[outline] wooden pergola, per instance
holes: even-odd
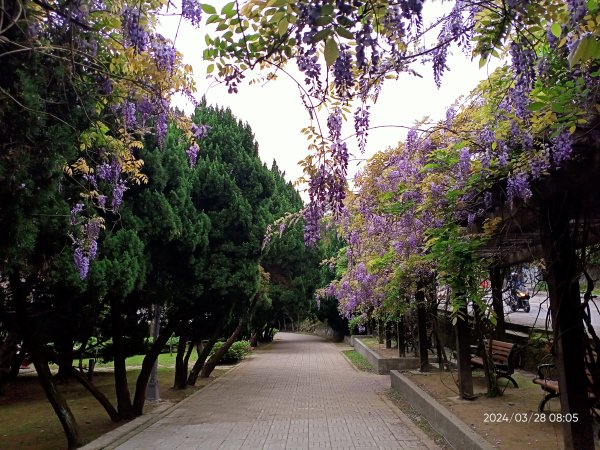
[[[533,196],[525,203],[507,207],[502,187],[498,184],[493,191],[495,211],[486,218],[498,221],[498,226],[492,239],[480,251],[492,261],[490,272],[492,284],[492,297],[499,301],[499,314],[503,316],[501,292],[502,280],[501,269],[522,263],[543,259],[545,264],[545,280],[548,286],[554,341],[554,360],[558,373],[562,414],[577,414],[578,421],[562,421],[565,449],[590,450],[595,448],[586,372],[590,329],[586,328],[579,284],[581,269],[577,250],[600,243],[600,131],[593,130],[578,134],[574,152],[576,157],[558,169],[544,176],[532,185]],[[470,348],[468,323],[460,319],[456,326],[459,373],[459,386],[462,396],[467,397],[473,393],[469,352]],[[476,231],[482,231],[483,220],[478,226]],[[596,361],[597,374],[600,374],[600,367]]]

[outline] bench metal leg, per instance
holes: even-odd
[[[558,396],[560,395],[555,392],[549,392],[544,398],[544,399],[540,401],[538,409],[539,412],[543,414],[544,410],[546,404],[550,399],[560,397]]]
[[[509,375],[497,375],[497,379],[504,378],[508,379],[513,385],[516,389],[517,388],[519,387],[516,381]]]

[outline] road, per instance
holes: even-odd
[[[542,294],[537,294],[530,299],[531,310],[528,314],[522,310],[512,311],[509,306],[505,304],[505,321],[508,323],[513,323],[526,326],[545,329],[546,323],[548,319],[549,328],[551,328],[551,320],[549,316],[549,300],[545,292]],[[599,299],[594,299],[590,304],[592,323],[595,329],[600,332],[600,303]]]

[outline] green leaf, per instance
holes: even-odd
[[[560,24],[555,22],[555,23],[552,24],[550,29],[552,34],[556,37],[559,38],[560,38],[562,32],[562,28]]]
[[[209,4],[201,4],[201,10],[207,14],[216,14],[216,8]]]
[[[208,18],[206,23],[209,24],[215,23],[219,21],[220,21],[220,19],[219,15],[215,15],[217,14],[213,15],[212,15]]]
[[[328,25],[333,22],[333,18],[330,16],[322,16],[317,19],[316,24],[318,26],[324,26]]]
[[[313,40],[315,43],[323,40],[330,36],[332,30],[328,28],[329,29],[325,29],[321,30],[314,35]]]
[[[287,33],[288,27],[289,25],[287,20],[286,19],[282,19],[278,24],[278,32],[279,36],[283,36]]]
[[[482,68],[487,62],[487,57],[484,56],[480,58],[479,63],[479,68]]]
[[[335,30],[338,35],[347,39],[354,39],[354,34],[345,28],[343,27],[336,27]]]
[[[537,111],[544,107],[546,103],[542,102],[533,102],[528,105],[528,109],[533,112]]]
[[[553,103],[552,106],[552,111],[560,114],[563,113],[564,113],[564,105],[560,103]]]
[[[337,42],[333,38],[329,38],[325,44],[324,53],[325,59],[327,66],[331,66],[339,56],[339,50]]]
[[[207,67],[206,73],[209,74],[213,72],[214,70],[214,66],[215,68],[214,64],[209,64]]]
[[[584,63],[590,60],[600,58],[600,42],[592,35],[587,35],[580,41],[578,45],[571,53],[568,57],[569,62],[572,67],[580,62]]]
[[[230,2],[223,6],[221,10],[221,14],[225,14],[224,15],[229,18],[232,17],[235,13],[235,2]]]

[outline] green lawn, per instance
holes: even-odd
[[[171,354],[167,353],[163,353],[159,355],[158,362],[159,366],[166,367],[175,367],[176,353],[174,352]],[[126,359],[126,365],[129,367],[141,366],[143,361],[144,355],[136,355],[130,357]],[[112,367],[114,362],[110,361],[105,363],[97,362],[96,367]],[[190,359],[189,366],[192,366],[196,359],[194,354]],[[84,364],[88,363],[84,360]]]
[[[370,372],[374,372],[372,365],[360,354],[354,350],[343,351],[344,354],[355,367],[362,371]]]

